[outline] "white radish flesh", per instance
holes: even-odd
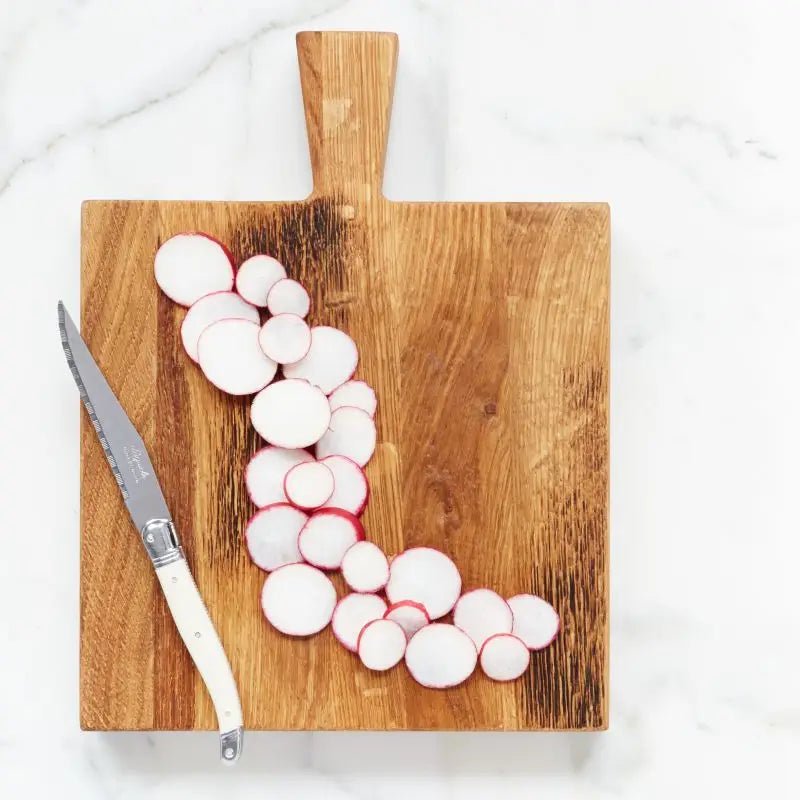
[[[365,381],[351,380],[344,383],[333,391],[329,397],[330,406],[332,411],[345,406],[360,408],[374,418],[377,407],[377,398],[373,389]]]
[[[306,514],[290,505],[283,502],[264,507],[251,518],[245,531],[245,539],[248,552],[254,564],[264,570],[271,571],[286,565],[303,561],[298,546],[298,536],[308,518]]]
[[[198,342],[198,362],[205,376],[220,390],[233,395],[245,395],[257,393],[272,381],[277,370],[277,364],[263,353],[258,342],[259,327],[257,323],[242,319],[223,319],[212,324],[203,331]]]
[[[322,463],[312,461],[305,463],[299,464],[291,469],[287,473],[284,484],[284,491],[289,501],[294,505],[302,509],[315,509],[322,505],[332,495],[334,488],[334,477],[330,469]]]
[[[362,513],[367,504],[369,497],[369,486],[363,469],[350,459],[344,456],[336,456],[323,457],[320,462],[328,466],[334,476],[335,487],[332,495],[323,507],[339,508],[358,516]]]
[[[405,656],[407,666],[413,678],[422,685],[431,688],[449,688],[464,682],[473,672],[477,662],[478,654],[473,642],[464,632],[452,625],[439,623],[434,623],[420,629],[408,643]]]
[[[512,611],[507,602],[497,593],[489,589],[482,588],[465,593],[460,597],[453,610],[453,623],[471,637],[478,651],[490,636],[503,633],[511,633],[513,621]]]
[[[363,664],[372,671],[385,671],[392,668],[401,661],[406,650],[407,640],[403,629],[395,622],[385,619],[379,619],[367,624],[362,630],[358,639],[358,654]]]
[[[286,271],[282,264],[271,256],[260,254],[249,258],[242,263],[236,273],[236,290],[243,298],[254,305],[262,308],[266,306],[268,293],[277,281],[286,278]]]
[[[364,539],[364,531],[357,517],[338,509],[324,509],[314,513],[308,520],[299,535],[298,544],[300,552],[305,560],[317,567],[329,570],[338,569],[347,550],[357,542]]]
[[[327,394],[349,380],[355,371],[358,361],[358,353],[355,343],[346,333],[328,326],[311,327],[311,347],[303,359],[286,367],[284,373],[287,377],[302,378],[319,387]]]
[[[260,346],[265,354],[280,364],[287,364],[295,362],[303,358],[308,352],[311,342],[310,328],[302,318],[294,314],[287,313],[274,316],[267,320],[261,329],[259,337]]]
[[[190,306],[202,297],[211,293],[231,290],[234,283],[233,261],[229,252],[220,242],[205,234],[199,233],[177,234],[164,242],[156,252],[154,264],[155,279],[162,292],[179,305]]]
[[[458,569],[451,559],[439,551],[426,547],[411,548],[392,559],[390,567],[390,577],[386,587],[386,594],[390,603],[395,603],[405,600],[412,600],[423,605],[432,620],[442,617],[452,609],[459,597],[461,589],[461,579]]]
[[[308,636],[318,632],[329,624],[336,604],[336,590],[329,578],[322,572],[306,564],[290,564],[274,571],[266,578],[261,595],[262,609],[267,619],[276,629],[285,634],[295,636]]]
[[[382,618],[387,606],[383,599],[374,594],[351,593],[339,600],[334,611],[331,623],[333,632],[338,641],[347,649],[354,653],[357,649],[358,637],[362,630],[369,622]]]
[[[508,599],[508,603],[514,616],[512,633],[520,638],[530,650],[539,650],[548,646],[557,636],[560,626],[559,616],[553,607],[546,600],[531,594],[520,594]]]
[[[276,282],[269,291],[266,304],[270,314],[275,315],[287,313],[296,315],[305,318],[310,308],[310,297],[302,285],[293,279],[285,278]]]
[[[524,674],[530,663],[530,652],[524,642],[515,635],[503,633],[491,636],[485,642],[480,651],[479,659],[482,670],[490,679],[501,682],[514,680]]]
[[[347,407],[342,407],[331,413],[328,429],[318,442],[316,450],[317,456],[320,460],[332,455],[339,455],[349,458],[361,467],[365,466],[374,453],[377,436],[374,420],[362,409]]]
[[[385,555],[381,549],[372,542],[360,541],[350,547],[343,556],[341,563],[341,569],[343,577],[348,586],[356,592],[375,592],[380,590],[386,585],[389,575],[389,566]]]
[[[408,639],[409,639],[420,629],[430,623],[430,619],[425,609],[421,604],[414,601],[406,600],[391,604],[385,614],[385,618],[390,619],[398,623],[404,630]]]
[[[261,508],[274,503],[286,502],[287,498],[284,491],[284,482],[286,475],[290,469],[298,464],[315,461],[313,456],[303,449],[288,449],[272,446],[267,446],[256,453],[248,464],[245,473],[245,482],[248,493],[252,501],[257,507]]]
[[[195,302],[189,309],[181,326],[181,337],[184,348],[191,359],[198,362],[198,341],[204,330],[212,324],[223,319],[236,318],[245,319],[258,324],[260,319],[258,310],[234,292],[219,291],[206,295]]]
[[[302,380],[283,380],[268,386],[254,398],[251,408],[251,421],[256,431],[269,443],[286,448],[299,448],[306,447],[318,441],[327,430],[330,419],[330,412],[327,399],[320,389]]]

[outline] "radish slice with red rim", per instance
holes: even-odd
[[[349,380],[334,390],[329,397],[330,406],[332,411],[345,406],[360,408],[374,418],[377,407],[377,398],[374,390],[364,381],[356,380]]]
[[[302,378],[321,388],[326,395],[350,379],[356,369],[358,361],[358,350],[352,339],[344,332],[330,326],[317,326],[311,328],[311,345],[307,354],[300,361],[286,366],[284,370],[285,377]]]
[[[407,642],[405,633],[399,624],[391,620],[383,619],[377,619],[367,624],[360,633],[357,644],[359,657],[364,665],[372,671],[385,671],[392,668],[401,661],[406,650]]]
[[[263,254],[259,254],[249,258],[242,263],[237,271],[235,283],[237,292],[246,300],[254,305],[262,308],[266,306],[268,293],[277,281],[286,278],[286,271],[282,264],[273,257]]]
[[[339,508],[358,516],[362,513],[367,504],[369,497],[369,486],[363,469],[350,459],[345,456],[334,455],[323,458],[320,462],[328,466],[334,476],[335,487],[333,493],[329,499],[322,507]]]
[[[386,596],[391,604],[404,600],[412,600],[423,605],[432,620],[438,619],[450,611],[458,600],[461,589],[461,579],[458,569],[451,559],[439,551],[429,547],[420,547],[407,550],[394,558],[390,565],[390,577],[386,587]]]
[[[332,455],[339,455],[349,458],[361,467],[365,466],[374,453],[377,436],[374,420],[362,409],[350,407],[343,407],[332,412],[327,430],[317,443],[316,453],[320,460]]]
[[[181,336],[184,349],[194,362],[198,362],[198,342],[201,335],[207,327],[220,320],[231,318],[238,318],[245,319],[258,324],[260,320],[258,309],[244,300],[234,292],[221,291],[205,295],[192,304],[184,318],[181,328]]]
[[[311,336],[310,329],[304,320],[298,315],[285,313],[274,316],[267,320],[261,329],[259,337],[260,346],[265,354],[280,364],[287,364],[295,362],[301,359],[308,353],[311,343]]]
[[[202,333],[198,342],[198,362],[205,376],[219,389],[231,395],[248,395],[258,392],[271,382],[277,370],[277,364],[263,353],[258,342],[259,324],[243,319],[222,319],[208,326]]]
[[[306,317],[310,308],[310,297],[304,287],[298,282],[292,279],[286,278],[276,281],[268,293],[266,305],[270,314],[277,315],[286,313],[296,315],[302,318]]]
[[[356,592],[366,593],[379,591],[386,585],[389,575],[389,566],[386,557],[381,549],[372,542],[360,541],[351,546],[345,553],[341,562],[341,569],[343,577],[348,586]]]
[[[453,624],[465,632],[473,641],[478,651],[488,638],[496,634],[512,633],[513,617],[509,604],[497,593],[489,589],[482,588],[470,591],[462,595],[457,602],[453,611]]]
[[[170,299],[181,305],[190,306],[202,297],[211,293],[231,290],[234,283],[233,260],[227,248],[211,236],[200,233],[186,233],[172,236],[161,245],[156,253],[154,263],[155,279],[159,287]]]
[[[409,639],[420,629],[430,623],[430,619],[423,605],[414,601],[404,600],[391,604],[385,613],[384,617],[392,620],[398,623],[404,630]]]
[[[478,654],[473,642],[464,632],[452,625],[440,623],[434,623],[420,629],[409,641],[405,656],[406,664],[413,678],[422,685],[431,688],[449,688],[463,683],[473,672],[477,662]]]
[[[245,481],[249,496],[254,504],[260,508],[275,503],[288,502],[284,489],[284,480],[289,470],[298,464],[315,461],[313,456],[305,450],[299,449],[288,449],[269,445],[259,450],[248,463],[245,473]]]
[[[530,652],[524,642],[513,634],[504,633],[493,635],[486,640],[480,651],[479,659],[482,670],[492,680],[501,682],[514,680],[520,677],[527,669],[530,663]]]
[[[267,619],[276,629],[285,634],[295,636],[308,636],[319,632],[329,624],[336,604],[336,591],[334,585],[324,573],[306,564],[291,564],[273,571],[265,580],[261,595],[262,609]]]
[[[386,608],[385,600],[374,594],[360,593],[351,593],[339,600],[333,613],[331,624],[334,635],[343,646],[352,652],[357,650],[358,637],[365,625],[372,621],[382,618]]]
[[[303,512],[286,503],[276,503],[261,509],[249,520],[245,533],[246,546],[251,559],[255,565],[264,570],[271,571],[286,565],[303,561],[298,546],[298,535],[309,518]]]
[[[284,380],[269,385],[254,398],[251,408],[251,421],[256,431],[269,443],[286,448],[299,448],[306,447],[318,441],[327,430],[330,419],[330,412],[327,399],[320,389],[302,380]]]
[[[530,594],[520,594],[510,598],[508,602],[513,614],[513,622],[512,633],[521,639],[530,650],[539,650],[548,646],[556,637],[560,628],[560,618],[553,606],[540,597]]]
[[[310,461],[293,466],[286,475],[284,483],[284,491],[289,501],[299,508],[307,510],[318,508],[332,495],[334,488],[334,476],[330,469],[324,464],[314,461]]]
[[[329,570],[338,569],[347,550],[354,544],[364,538],[364,531],[358,518],[347,512],[337,509],[324,509],[316,512],[309,518],[299,535],[298,547],[304,559],[315,566]]]

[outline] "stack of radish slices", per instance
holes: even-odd
[[[376,448],[376,394],[367,383],[354,379],[359,350],[348,334],[328,326],[309,327],[305,320],[310,308],[310,295],[273,257],[256,254],[236,268],[227,247],[204,233],[176,234],[162,244],[155,256],[155,278],[162,291],[177,303],[189,307],[180,331],[186,353],[218,389],[233,395],[254,395],[249,418],[266,444],[247,465],[244,482],[257,511],[245,529],[246,546],[254,564],[268,573],[260,599],[265,618],[284,635],[308,637],[331,625],[335,638],[370,670],[386,671],[404,659],[412,678],[428,688],[448,688],[464,682],[479,664],[489,678],[503,682],[519,678],[530,665],[530,652],[550,645],[560,629],[559,616],[550,604],[533,594],[519,594],[507,600],[485,587],[463,593],[460,570],[446,554],[426,546],[409,549],[390,560],[376,544],[367,540],[360,518],[370,497],[365,468]],[[340,599],[328,573],[339,570],[350,592]]]

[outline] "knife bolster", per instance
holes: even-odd
[[[155,568],[167,565],[184,558],[184,554],[174,525],[170,519],[154,519],[146,523],[143,527],[141,533],[142,542]]]

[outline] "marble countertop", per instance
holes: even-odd
[[[0,418],[3,554],[0,571],[0,796],[12,798],[330,798],[363,799],[526,798],[797,797],[800,742],[800,628],[796,584],[800,545],[796,521],[800,315],[800,114],[796,97],[800,9],[795,2],[549,2],[312,0],[247,2],[48,0],[25,3],[0,1],[0,237],[3,267]],[[611,730],[600,734],[252,734],[236,771],[218,767],[214,734],[88,734],[78,731],[78,412],[54,325],[57,297],[78,309],[79,202],[88,197],[258,199],[302,198],[311,185],[293,33],[312,28],[394,29],[402,39],[384,190],[395,199],[602,200],[611,203],[613,226],[612,356],[612,658]]]

